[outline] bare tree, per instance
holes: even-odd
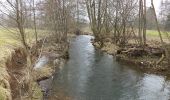
[[[168,62],[170,65],[170,57],[169,59],[170,55],[169,52],[170,54],[169,49],[164,42],[163,39],[160,28],[158,22],[156,13],[154,5],[153,0],[151,0],[151,4],[154,11],[155,19],[157,28],[161,42],[162,45],[165,51],[165,55]]]
[[[32,89],[33,87],[32,82],[34,81],[33,78],[32,74],[31,74],[33,70],[33,66],[31,56],[31,50],[27,42],[28,38],[27,40],[25,29],[26,25],[26,21],[28,17],[28,11],[27,7],[29,2],[27,2],[23,0],[8,0],[4,1],[4,3],[0,2],[3,7],[3,10],[1,10],[1,13],[5,13],[7,17],[11,19],[15,26],[13,27],[17,29],[12,29],[16,31],[12,32],[15,33],[15,38],[16,37],[20,37],[16,39],[19,39],[23,46],[24,51],[26,55],[26,61],[25,66],[24,66],[27,73],[23,78],[25,78],[19,83],[20,87],[18,89],[20,92],[23,87],[27,92],[28,93],[24,93],[18,92],[21,94],[17,95],[21,97],[17,97],[17,99],[21,99],[22,100],[22,96],[27,94],[27,98],[30,100],[33,98],[33,93]],[[22,86],[25,84],[29,85],[27,87],[27,88]],[[8,27],[4,26],[4,28],[8,29]],[[16,35],[16,33],[17,33],[19,34]],[[12,16],[10,15],[11,13],[12,15]],[[4,21],[6,20],[4,19],[3,19]]]
[[[143,44],[145,47],[146,43],[146,8],[147,10],[146,5],[146,0],[144,0],[144,11],[143,16],[144,22],[143,35]]]
[[[107,14],[104,12],[108,11],[104,9],[106,9],[106,6],[103,0],[86,0],[86,2],[85,0],[86,4],[88,15],[90,22],[91,30],[92,30],[95,37],[95,40],[100,42],[102,48],[103,43],[102,40],[102,34],[101,34],[102,32],[105,16],[103,16]]]
[[[141,45],[145,46],[146,44],[146,0],[139,0],[139,35],[140,45]]]
[[[34,28],[35,34],[36,44],[37,46],[38,37],[37,32],[36,19],[36,13],[35,4],[35,0],[32,0],[33,4],[32,3],[33,7],[33,11],[34,23]],[[36,47],[36,49],[37,49],[37,48]]]
[[[114,42],[117,44],[126,44],[132,34],[134,35],[132,31],[131,30],[132,28],[134,32],[133,24],[135,19],[137,5],[137,1],[135,0],[131,1],[133,0],[113,0],[108,4],[112,4],[112,7],[108,9],[113,12],[108,14],[111,16],[110,22],[112,22],[113,27],[114,25],[113,31],[114,29]]]

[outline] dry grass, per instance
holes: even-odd
[[[81,29],[82,32],[85,32],[92,33],[92,29],[91,31],[90,26],[86,25],[88,26],[86,26],[82,28]]]
[[[17,48],[22,47],[19,37],[19,35],[16,29],[11,29],[13,28],[6,29],[0,28],[0,83],[5,83],[9,82],[9,75],[6,69],[6,63],[7,59],[11,58],[12,53],[13,53],[15,48]],[[9,96],[10,98],[10,93],[9,88],[8,90],[5,86],[4,88],[4,84],[0,84],[0,100],[6,100]],[[35,41],[34,30],[28,29],[24,30],[26,31],[27,37],[27,42],[29,43],[33,43]],[[44,33],[48,32],[43,30],[39,30],[37,31],[40,38],[46,34]],[[40,93],[41,92],[37,92],[38,90],[36,91],[37,93],[35,93],[40,95]],[[7,82],[4,82],[5,81]]]
[[[0,100],[8,100],[8,99],[10,96],[10,91],[7,91],[9,90],[2,88],[4,87],[0,87]]]
[[[14,45],[18,44],[16,45],[20,44],[21,39],[20,41],[20,35],[17,29],[12,28],[6,29],[0,28],[0,45],[6,44],[10,44]],[[35,37],[34,30],[30,29],[26,29],[25,31],[26,33],[27,42],[30,43],[36,42],[35,41]],[[41,38],[46,36],[49,31],[43,30],[37,30],[39,40],[40,38],[41,40]]]
[[[51,74],[55,72],[53,72],[54,70],[52,68],[47,65],[48,66],[42,66],[44,67],[36,70],[35,70],[33,74],[34,74],[34,80],[40,80],[44,78],[47,78],[53,75]]]
[[[4,86],[5,85],[9,84],[9,75],[6,69],[6,64],[7,58],[11,56],[11,54],[13,51],[13,49],[9,48],[11,47],[5,46],[5,42],[2,46],[2,42],[0,48],[1,48],[0,51],[0,79],[1,83],[5,83],[4,84],[0,84],[0,100],[7,100],[5,99],[11,96],[9,96],[10,94],[9,89]]]

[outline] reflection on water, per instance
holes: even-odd
[[[70,45],[70,58],[68,62],[67,62],[65,66],[54,78],[52,86],[53,87],[50,95],[50,99],[55,100],[65,100],[63,99],[72,100],[166,100],[170,99],[170,83],[169,81],[165,81],[165,78],[161,76],[151,75],[145,74],[131,69],[126,66],[118,64],[112,56],[106,54],[94,49],[94,48],[90,42],[91,36],[87,36],[83,35],[74,39]]]

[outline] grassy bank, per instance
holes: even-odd
[[[11,100],[11,98],[15,98],[15,96],[18,96],[18,91],[20,87],[18,81],[16,80],[21,80],[26,77],[27,73],[25,69],[26,57],[26,55],[22,52],[24,51],[20,40],[19,35],[16,30],[17,29],[7,29],[9,30],[4,29],[0,29],[0,76],[0,80],[2,84],[0,84],[0,100],[4,100],[8,99]],[[49,31],[43,30],[37,30],[38,34],[38,40],[39,40],[37,44],[38,52],[41,52],[41,57],[46,56],[49,60],[50,61],[46,64],[41,66],[43,68],[33,69],[32,74],[34,80],[33,85],[33,92],[34,100],[41,100],[43,96],[40,86],[37,83],[37,81],[43,80],[48,78],[52,76],[56,69],[55,67],[59,67],[59,68],[63,66],[66,58],[64,57],[67,57],[67,50],[63,49],[59,48],[62,47],[67,44],[61,43],[56,43],[56,39],[55,37],[50,35]],[[24,30],[26,31],[27,42],[30,47],[35,48],[35,39],[34,30],[28,29]],[[35,56],[33,51],[32,54],[32,58],[34,65],[39,57],[39,55],[35,54]],[[68,34],[68,40],[75,36],[74,34]],[[44,43],[43,42],[43,41],[45,37],[47,37]],[[25,97],[24,100],[26,100]],[[42,47],[43,44],[43,49]]]
[[[6,62],[10,59],[12,59],[12,55],[15,54],[15,50],[18,48],[22,48],[22,47],[21,43],[19,39],[19,35],[17,31],[15,30],[17,29],[11,29],[13,28],[6,29],[0,28],[0,100],[11,100],[12,96],[11,92],[11,88],[10,84],[11,78],[9,71],[9,69],[8,69],[6,64],[9,62]],[[36,40],[33,40],[34,34],[33,36],[34,31],[30,29],[26,29],[27,37],[31,37],[27,39],[29,40],[27,40],[30,44],[34,42]],[[38,98],[42,97],[42,94],[40,89],[36,82],[34,84],[35,91],[34,91],[36,98]],[[43,35],[44,31],[42,30],[38,30],[38,33],[42,35]],[[15,66],[13,65],[10,66],[12,67],[10,68],[15,69]]]
[[[168,75],[169,71],[167,59],[166,61],[165,56],[165,52],[163,48],[162,47],[159,36],[157,31],[151,30],[147,30],[147,46],[144,48],[137,43],[132,40],[129,41],[123,46],[119,44],[118,45],[114,44],[114,41],[108,36],[101,41],[105,42],[103,43],[103,47],[100,47],[100,42],[97,42],[93,41],[93,45],[97,48],[98,48],[104,52],[106,52],[109,54],[113,55],[117,58],[120,63],[124,63],[128,65],[136,66],[136,68],[138,68],[147,73],[152,73],[157,74]],[[169,43],[168,39],[166,39],[166,35],[162,35],[164,39],[164,43],[165,42]],[[169,46],[168,43],[167,46]]]

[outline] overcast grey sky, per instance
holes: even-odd
[[[155,6],[156,12],[159,12],[160,4],[161,4],[161,0],[153,0]],[[147,2],[147,6],[150,7],[151,5],[151,0],[146,0]]]
[[[153,0],[154,2],[155,8],[157,13],[159,13],[160,3],[161,5],[161,0]],[[148,7],[152,6],[151,5],[150,1],[152,0],[146,0],[147,4]],[[0,0],[1,1],[7,1],[5,0]]]

